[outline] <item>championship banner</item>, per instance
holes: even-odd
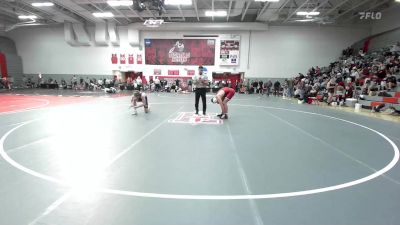
[[[142,64],[142,54],[137,54],[137,64]]]
[[[149,65],[215,65],[215,39],[145,39],[145,63]]]
[[[130,64],[134,64],[134,59],[133,54],[128,54],[128,63]]]
[[[230,66],[234,66],[239,65],[240,47],[240,41],[239,39],[231,40],[233,39],[227,40],[225,40],[221,39],[220,44],[220,65]]]
[[[112,53],[111,56],[111,64],[115,64],[124,65],[128,64],[131,65],[135,64],[135,54],[131,52],[129,53],[122,53],[116,54],[118,53]],[[137,64],[142,64],[142,55],[141,53],[137,53],[136,56]]]
[[[111,59],[112,64],[118,64],[118,59],[117,54],[112,54]]]
[[[120,64],[125,64],[126,62],[125,54],[120,54]]]

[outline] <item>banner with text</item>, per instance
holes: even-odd
[[[238,38],[236,39],[221,39],[220,44],[220,65],[229,66],[234,66],[239,65],[240,47],[240,39]]]
[[[145,39],[145,64],[152,65],[215,65],[215,39]]]

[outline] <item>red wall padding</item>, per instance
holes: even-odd
[[[6,58],[4,54],[0,52],[0,70],[2,77],[8,77],[8,73],[7,69]]]

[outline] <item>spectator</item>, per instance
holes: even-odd
[[[155,77],[154,81],[155,87],[155,91],[158,92],[160,91],[161,87],[161,82],[158,77]]]
[[[263,90],[262,92],[263,88],[263,82],[261,79],[258,83],[258,88],[257,92],[261,94],[262,94]]]
[[[279,94],[281,86],[280,82],[277,80],[276,81],[274,84],[274,96],[279,96]]]
[[[142,90],[142,80],[140,76],[137,76],[136,80],[135,81],[136,85],[136,89],[140,91]]]
[[[387,89],[390,90],[394,89],[396,86],[397,88],[397,84],[396,77],[391,74],[390,73],[386,79],[387,85]]]

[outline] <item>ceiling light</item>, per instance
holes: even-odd
[[[114,16],[111,12],[99,12],[97,13],[92,13],[94,17],[105,18],[115,17]]]
[[[308,15],[311,16],[315,16],[320,14],[320,12],[312,11],[314,12],[309,12]]]
[[[227,16],[227,12],[225,11],[206,11],[205,14],[205,16],[210,17],[214,17],[212,16],[218,17],[222,17]]]
[[[30,4],[35,7],[45,7],[54,6],[54,3],[50,2],[38,2]]]
[[[165,0],[164,3],[166,5],[192,5],[192,0]]]
[[[298,22],[312,22],[315,20],[313,19],[301,19],[297,20],[294,21]]]
[[[297,15],[306,16],[315,16],[320,14],[320,12],[313,11],[311,12],[307,12],[301,11],[296,13]]]
[[[107,5],[114,6],[112,7],[117,6],[131,6],[133,5],[133,1],[131,0],[124,0],[118,1],[114,0],[110,0],[106,2],[109,4]]]
[[[34,15],[21,15],[17,17],[20,19],[35,19],[38,17]]]
[[[255,2],[279,2],[279,0],[255,0]]]

